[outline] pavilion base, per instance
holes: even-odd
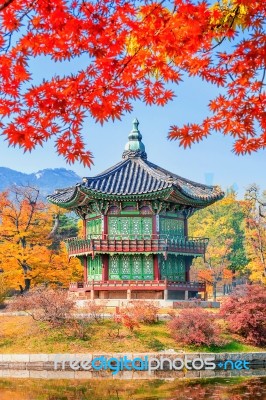
[[[81,299],[94,300],[98,299],[103,300],[184,300],[188,300],[192,298],[200,298],[206,300],[206,288],[204,283],[194,282],[176,282],[164,280],[152,281],[124,281],[93,281],[85,283],[81,283],[71,284],[69,290],[73,297]]]

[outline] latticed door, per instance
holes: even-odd
[[[115,255],[109,257],[109,279],[114,280],[153,280],[154,275],[153,270],[153,255]]]
[[[131,261],[129,256],[124,255],[120,257],[119,262],[119,272],[120,279],[125,280],[129,280],[131,279],[132,271],[131,265]]]
[[[121,279],[120,276],[119,259],[119,257],[118,255],[114,255],[109,257],[109,279],[114,280],[119,280]]]
[[[160,217],[160,233],[161,235],[165,235],[169,237],[182,236],[184,236],[184,222],[185,221],[172,218],[164,218]]]
[[[159,264],[160,274],[162,279],[167,279],[173,281],[185,281],[185,262],[184,257],[180,256],[170,255],[169,254],[166,261],[162,255],[160,255],[159,258]]]
[[[86,224],[86,230],[87,236],[89,236],[93,238],[95,237],[96,238],[100,236],[102,232],[102,219],[100,218],[95,218],[97,219],[88,220]]]
[[[102,256],[100,255],[96,255],[93,260],[91,257],[89,257],[87,258],[88,272],[88,280],[93,280],[91,279],[98,280],[102,280]]]
[[[108,233],[110,238],[114,237],[120,237],[118,236],[127,237],[133,239],[143,238],[143,236],[152,236],[152,218],[148,217],[108,217]]]

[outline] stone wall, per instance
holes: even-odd
[[[75,370],[71,369],[69,363],[65,363],[64,369],[58,365],[55,371],[55,362],[59,355],[55,354],[0,354],[0,377],[34,378],[53,379],[81,379],[104,378],[129,379],[154,379],[159,378],[163,379],[219,377],[242,376],[266,376],[266,352],[256,353],[188,353],[161,352],[159,353],[134,353],[122,354],[118,353],[86,354],[63,354],[59,356],[82,360],[91,360],[98,357],[103,356],[108,359],[113,357],[118,358],[127,356],[130,360],[137,357],[142,359],[146,356],[154,358],[161,358],[173,360],[177,358],[185,360],[186,357],[190,360],[194,358],[205,360],[210,357],[214,357],[216,366],[214,370],[205,369],[197,370],[169,370],[166,362],[163,370],[144,371],[121,371],[116,374],[112,374],[112,371],[108,370],[94,371],[96,370]],[[219,364],[229,360],[233,362],[244,360],[249,362],[249,369],[233,369],[229,368],[225,370],[220,368]]]

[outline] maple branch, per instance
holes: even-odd
[[[239,11],[240,7],[238,6],[237,6],[234,11],[235,12],[231,22],[229,26],[229,29],[231,29],[235,21],[235,19],[239,13]],[[210,49],[205,51],[205,52],[209,52],[212,51],[223,43],[223,42],[227,37],[228,36],[224,36],[220,41],[218,41],[216,45],[215,45]],[[217,26],[218,28],[223,25],[221,24]]]
[[[35,210],[37,198],[36,197],[36,201],[30,201],[31,210],[30,213],[27,224],[25,230],[26,232],[30,226]]]
[[[14,0],[6,0],[0,7],[0,11],[1,11],[10,5]]]
[[[266,73],[266,68],[264,68],[264,69],[261,82],[261,87],[259,91],[259,97],[260,99],[260,95],[261,95],[264,84],[264,81]]]

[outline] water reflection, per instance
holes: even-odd
[[[107,400],[182,400],[266,400],[266,377],[261,378],[218,378],[195,380],[187,380],[164,381],[160,380],[148,381],[133,380],[129,381],[109,380],[92,380],[88,381],[44,380],[0,379],[0,399],[5,400]]]

